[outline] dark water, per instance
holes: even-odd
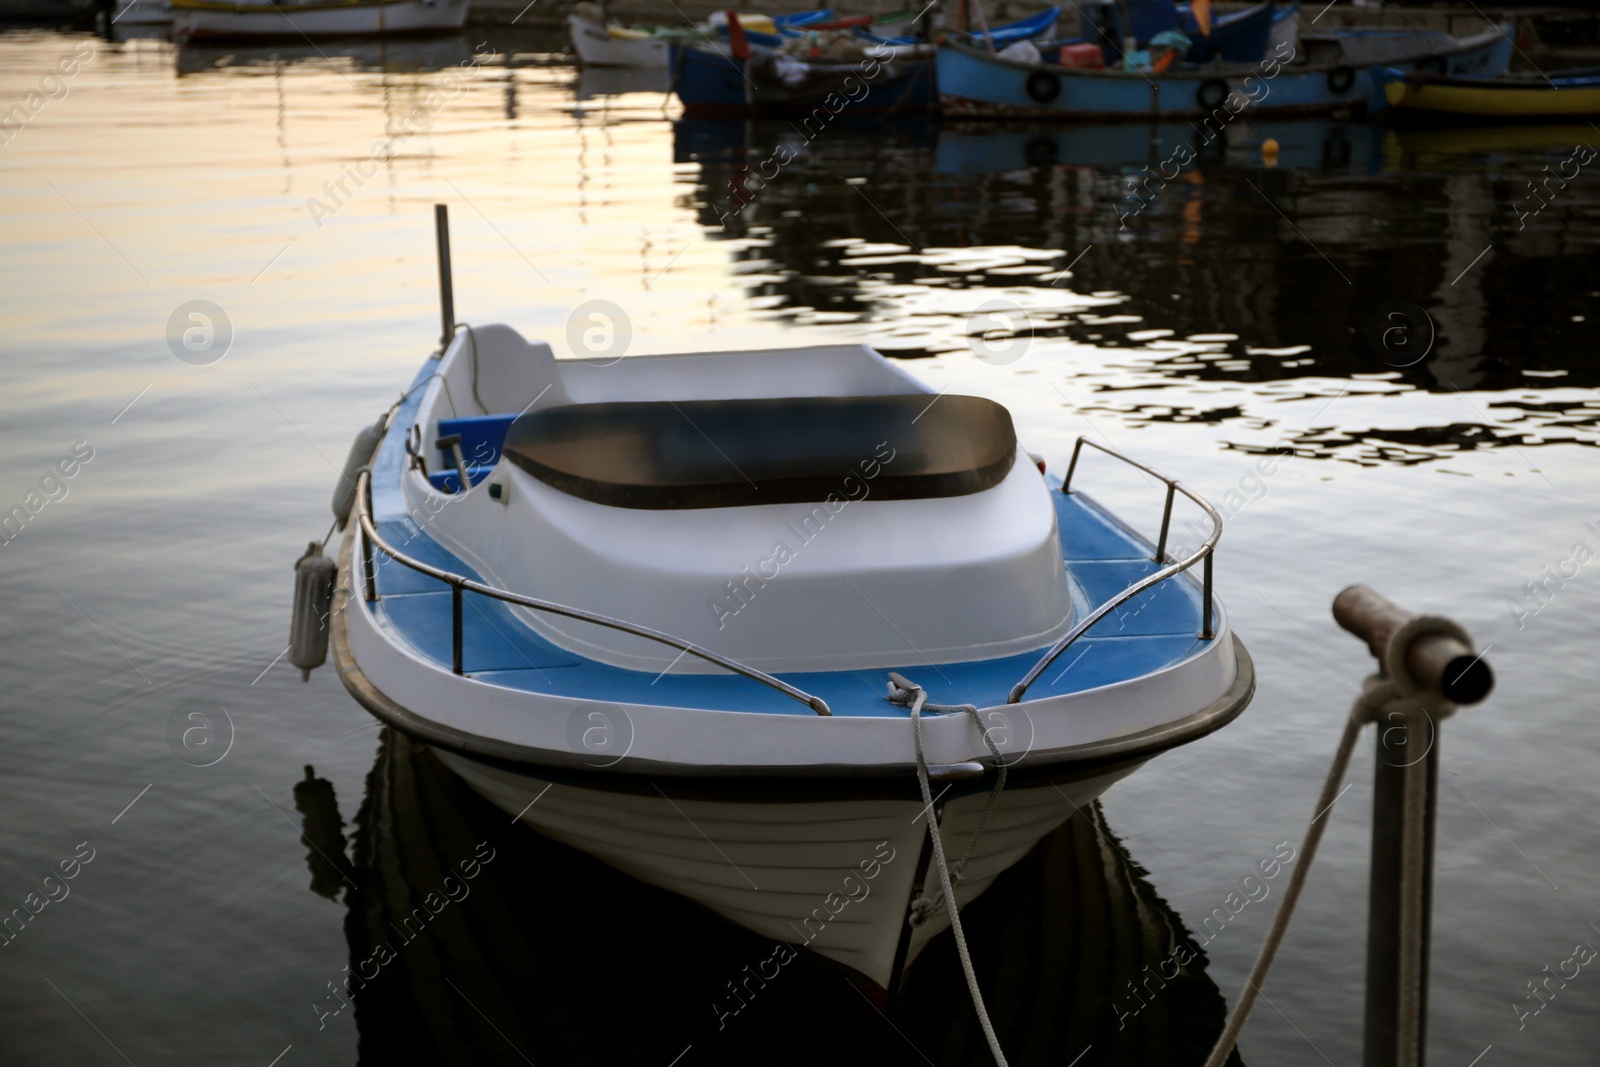
[[[851,339],[876,343],[932,385],[1006,402],[1029,446],[1060,469],[1077,434],[1091,433],[1187,480],[1227,515],[1217,581],[1261,676],[1255,705],[1227,731],[1155,762],[1107,794],[1095,823],[1068,823],[972,908],[968,934],[1012,1063],[1199,1063],[1253,957],[1278,894],[1208,931],[1201,924],[1283,840],[1298,842],[1366,656],[1328,617],[1331,596],[1353,580],[1467,624],[1498,669],[1497,696],[1445,726],[1430,1036],[1434,1062],[1590,1064],[1600,1033],[1600,979],[1582,970],[1535,1016],[1526,986],[1600,936],[1595,779],[1595,479],[1599,181],[1590,168],[1530,199],[1594,128],[1395,132],[1336,121],[1240,124],[1129,218],[1129,192],[1193,130],[1178,125],[1044,129],[893,125],[676,122],[658,93],[576,76],[540,37],[490,36],[496,59],[472,66],[479,37],[420,45],[196,51],[32,30],[0,35],[0,105],[44,101],[0,148],[4,504],[37,508],[0,553],[7,610],[0,624],[0,903],[20,908],[64,861],[77,875],[0,947],[0,1062],[515,1063],[987,1062],[948,938],[929,949],[887,1017],[835,972],[799,959],[719,1028],[724,987],[773,948],[516,826],[358,708],[328,669],[304,682],[283,662],[292,558],[325,529],[333,463],[410,378],[437,334],[429,204],[452,203],[458,314],[471,322],[504,321],[571,351],[570,309],[593,298],[618,304],[637,352]],[[1241,1045],[1246,1062],[1347,1064],[1359,1060],[1370,770],[1363,756],[1336,812],[1296,923]],[[1192,973],[1131,1014],[1126,983],[1185,936],[1206,942]],[[1159,519],[1157,488],[1091,464],[1095,490],[1149,528]],[[396,929],[480,848],[493,856],[421,932]],[[194,299],[213,302],[228,327],[197,354],[168,325]],[[346,1008],[328,987],[377,967]],[[91,48],[61,91],[42,79]]]

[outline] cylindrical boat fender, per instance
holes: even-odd
[[[308,680],[310,671],[326,662],[330,635],[329,620],[336,580],[337,564],[323,553],[321,544],[311,541],[306,552],[294,565],[295,583],[291,625],[289,656],[290,662],[302,671],[303,680]]]
[[[1356,72],[1350,67],[1340,65],[1327,73],[1326,80],[1327,89],[1333,94],[1338,95],[1345,93],[1355,84]]]
[[[353,505],[358,472],[370,462],[383,435],[387,418],[387,413],[374,424],[359,431],[352,445],[342,472],[335,486],[332,499],[332,507],[339,529],[344,529]]]

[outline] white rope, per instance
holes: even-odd
[[[1336,800],[1361,730],[1372,717],[1373,705],[1370,699],[1379,689],[1393,684],[1385,682],[1376,687],[1371,687],[1358,698],[1345,725],[1344,731],[1317,804],[1316,814],[1308,828],[1299,855],[1299,859],[1259,954],[1226,1026],[1205,1063],[1205,1067],[1222,1067],[1231,1053],[1260,992],[1259,988],[1271,966],[1284,938],[1326,826],[1323,818]]]
[[[1337,798],[1361,729],[1381,713],[1403,717],[1408,740],[1420,736],[1421,718],[1431,725],[1455,711],[1455,706],[1427,690],[1410,673],[1406,657],[1413,642],[1426,633],[1451,635],[1472,648],[1472,638],[1456,623],[1438,616],[1415,616],[1392,634],[1381,660],[1386,676],[1370,676],[1353,706],[1293,872],[1261,950],[1225,1028],[1204,1066],[1221,1067],[1233,1050],[1287,931],[1323,833],[1323,819]],[[1399,965],[1400,997],[1397,1042],[1399,1067],[1417,1067],[1420,1054],[1419,1028],[1422,981],[1423,879],[1426,866],[1425,832],[1427,799],[1425,758],[1419,757],[1406,766],[1402,820],[1401,914]]]
[[[942,899],[947,902],[951,928],[976,1014],[997,1066],[1008,1067],[993,1026],[987,1013],[961,925],[950,869],[945,856],[941,830],[934,815],[934,803],[923,745],[921,713],[925,706],[926,693],[919,685],[910,690],[891,681],[889,699],[896,703],[909,703],[916,758],[918,781],[924,802],[934,861],[940,877]],[[933,711],[969,711],[988,747],[999,763],[999,779],[958,868],[964,865],[971,855],[1005,780],[1006,764],[973,705],[927,705]]]

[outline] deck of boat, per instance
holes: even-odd
[[[502,602],[466,592],[463,609],[462,669],[475,680],[510,689],[632,704],[812,716],[811,709],[772,690],[735,675],[637,672],[602,664],[556,646],[526,625]],[[1028,700],[1079,692],[1151,674],[1201,651],[1201,596],[1198,583],[1183,575],[1154,586],[1100,621],[1030,687]],[[932,701],[998,706],[1045,650],[974,662],[930,664],[908,645],[903,661],[870,669],[782,674],[778,677],[827,701],[835,716],[902,716],[905,711],[884,700],[886,671],[895,670],[925,686]],[[1079,618],[1157,569],[1150,545],[1080,491],[1068,495],[1053,492],[1061,545]],[[376,584],[379,599],[370,607],[379,626],[424,658],[449,670],[452,662],[452,613],[449,586],[379,554]],[[379,450],[374,466],[373,514],[381,536],[397,549],[423,562],[478,580],[486,579],[437,540],[405,510],[398,487],[405,456],[397,434],[391,433]],[[860,611],[877,610],[863,601]],[[840,596],[857,596],[846,587]]]

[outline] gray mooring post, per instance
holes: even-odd
[[[1368,588],[1353,585],[1334,599],[1333,613],[1340,626],[1364,640],[1378,661],[1380,681],[1403,671],[1412,694],[1395,701],[1376,718],[1374,802],[1371,858],[1363,1067],[1420,1067],[1425,1061],[1435,823],[1440,754],[1439,721],[1458,705],[1478,703],[1493,686],[1493,673],[1459,627],[1447,620],[1411,615]],[[1411,884],[1407,880],[1407,818],[1416,804],[1421,812],[1411,825],[1421,833],[1421,847],[1411,853],[1411,862],[1419,867]],[[1418,924],[1414,942],[1406,940],[1408,909]]]
[[[453,286],[452,281],[447,204],[435,204],[437,254],[440,288],[442,329],[441,338],[441,350],[448,347],[454,335],[455,321],[453,307]]]

